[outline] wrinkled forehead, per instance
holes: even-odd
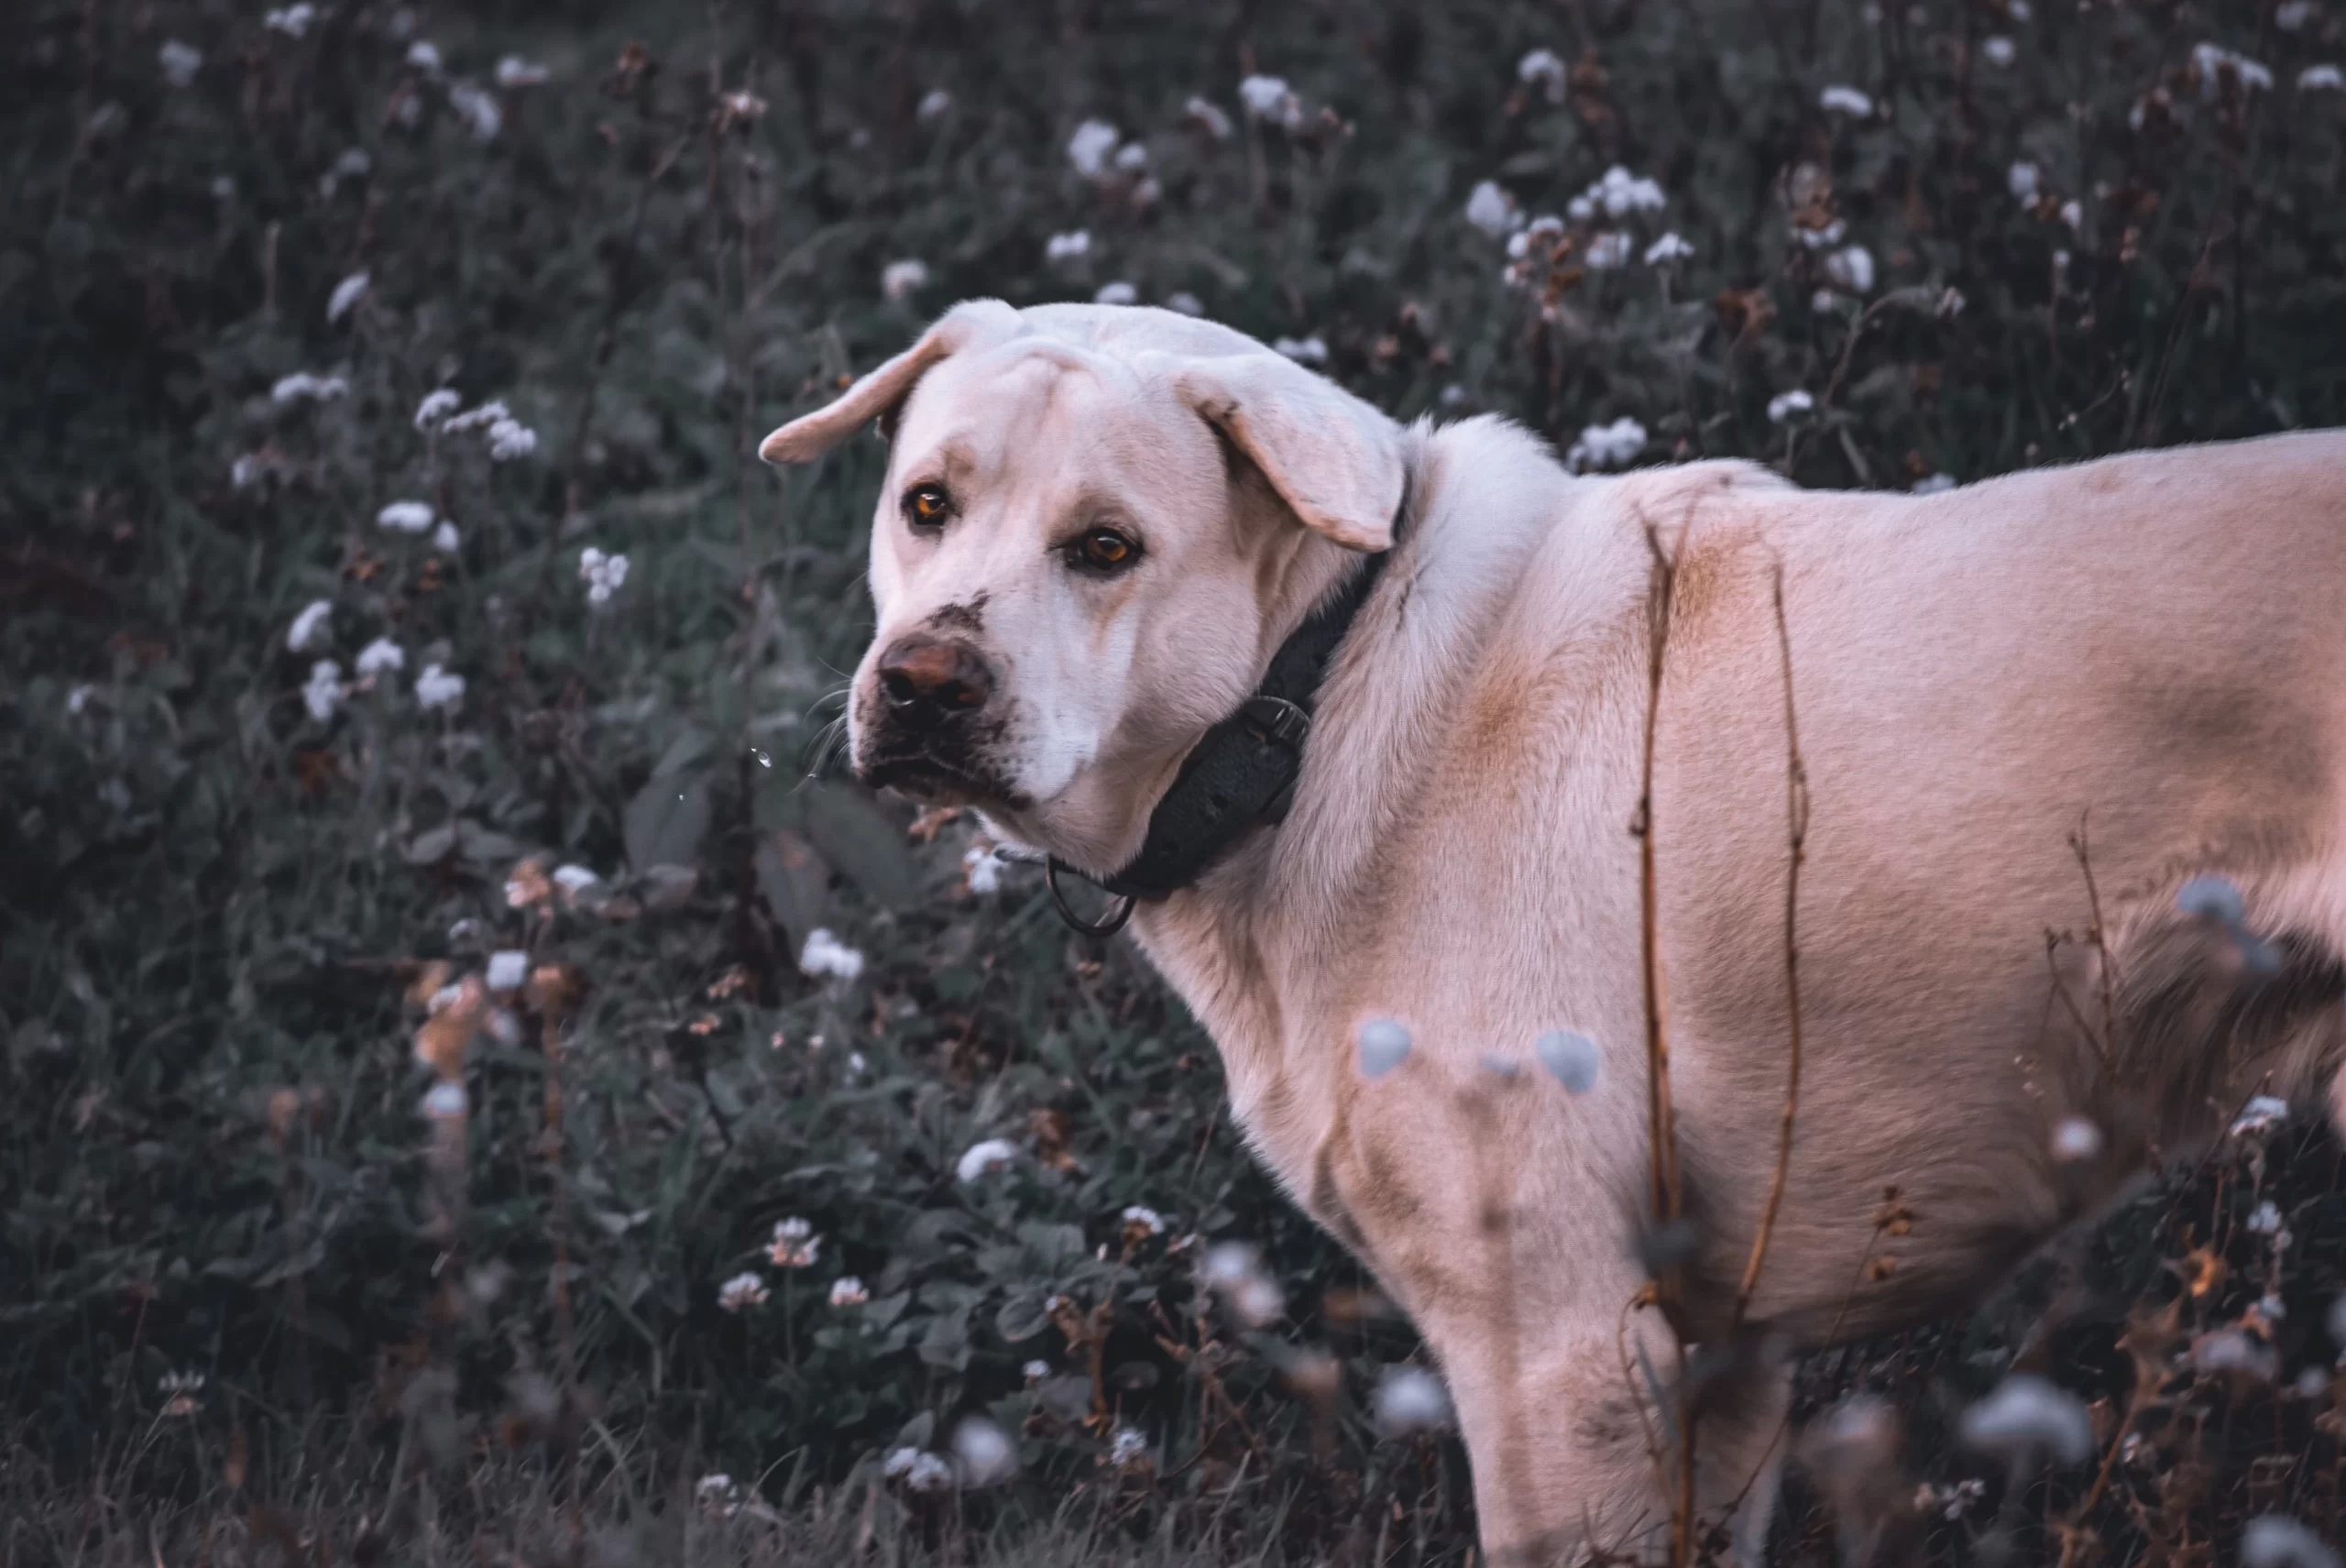
[[[1146,377],[1120,359],[1047,340],[1029,338],[946,360],[923,378],[903,410],[892,451],[891,476],[900,484],[919,474],[938,474],[954,491],[977,499],[1002,490],[1125,489],[1152,496],[1197,488],[1219,472],[1219,456],[1211,431],[1160,378]]]

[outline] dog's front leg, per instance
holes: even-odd
[[[1628,1305],[1640,1285],[1624,1270],[1617,1307],[1576,1322],[1524,1321],[1504,1308],[1426,1325],[1448,1374],[1473,1467],[1481,1532],[1493,1568],[1550,1568],[1607,1553],[1658,1561],[1666,1558],[1679,1495],[1674,1346],[1652,1310]],[[1706,1387],[1696,1426],[1696,1527],[1705,1541],[1724,1532],[1737,1562],[1756,1564],[1761,1557],[1784,1447],[1790,1377],[1782,1370],[1753,1366]]]

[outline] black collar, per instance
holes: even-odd
[[[1088,935],[1107,936],[1123,927],[1136,900],[1157,900],[1189,884],[1253,826],[1282,821],[1289,806],[1327,668],[1399,543],[1409,505],[1408,481],[1394,519],[1392,548],[1370,556],[1339,590],[1279,646],[1256,690],[1233,713],[1205,732],[1152,815],[1143,845],[1133,860],[1114,874],[1092,881],[1120,900],[1103,919],[1086,922],[1073,912],[1059,892],[1058,872],[1083,875],[1052,857],[1046,867],[1055,907],[1069,926]]]

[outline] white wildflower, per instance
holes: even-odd
[[[1186,101],[1183,112],[1185,118],[1200,127],[1214,140],[1228,139],[1233,128],[1229,116],[1221,107],[1202,96],[1193,95]]]
[[[1999,68],[2009,68],[2016,59],[2016,46],[2013,39],[2008,36],[1997,35],[1985,38],[1981,45],[1981,53],[1989,63]]]
[[[828,927],[817,927],[810,931],[802,948],[798,961],[802,972],[811,977],[830,977],[851,981],[858,978],[863,970],[865,959],[861,951],[843,944]]]
[[[1645,427],[1633,418],[1624,416],[1607,424],[1586,426],[1566,454],[1565,464],[1568,469],[1577,473],[1590,467],[1607,468],[1618,466],[1635,457],[1648,443],[1649,434]]]
[[[286,641],[289,650],[296,652],[309,651],[312,643],[321,640],[321,633],[329,632],[333,605],[330,600],[319,599],[312,602],[296,617],[288,631]]]
[[[1814,405],[1814,396],[1804,389],[1793,389],[1779,394],[1770,400],[1767,410],[1768,417],[1771,422],[1782,423],[1795,413],[1812,410]]]
[[[1820,288],[1813,292],[1810,302],[1811,311],[1820,315],[1835,312],[1841,302],[1841,296],[1829,288]]]
[[[444,1080],[435,1084],[422,1100],[422,1113],[434,1120],[457,1120],[467,1114],[469,1104],[468,1096],[463,1083]]]
[[[1967,302],[1965,297],[1958,289],[1949,285],[1943,291],[1935,308],[1935,314],[1941,320],[1951,320],[1960,315],[1964,310]]]
[[[2193,49],[2193,63],[2199,78],[2199,91],[2203,101],[2213,101],[2219,93],[2222,68],[2231,67],[2243,92],[2272,89],[2274,78],[2269,69],[2259,62],[2209,42],[2201,42]]]
[[[97,695],[97,688],[93,684],[84,683],[74,685],[68,693],[66,706],[69,714],[79,717],[85,712],[90,703]]]
[[[1812,250],[1824,249],[1837,245],[1846,235],[1847,225],[1844,220],[1836,217],[1819,228],[1795,225],[1794,233],[1803,247]]]
[[[861,1306],[869,1301],[869,1291],[860,1277],[853,1276],[843,1276],[834,1281],[829,1289],[828,1301],[833,1308],[845,1308]]]
[[[1085,257],[1091,249],[1091,237],[1087,228],[1051,235],[1046,242],[1046,261],[1054,263]]]
[[[1643,255],[1644,262],[1650,267],[1690,258],[1695,254],[1694,247],[1673,230],[1666,233],[1648,247]]]
[[[969,890],[974,896],[991,894],[999,889],[1003,869],[1009,863],[999,853],[996,846],[981,842],[970,846],[964,853],[963,864]]]
[[[1990,1394],[1967,1409],[1960,1420],[1961,1435],[1969,1445],[2016,1464],[2041,1451],[2050,1451],[2062,1464],[2079,1464],[2091,1455],[2094,1447],[2091,1420],[2082,1401],[2039,1376],[2023,1374],[2008,1376]]]
[[[275,403],[285,404],[307,399],[322,402],[345,397],[348,391],[347,380],[340,377],[320,377],[305,372],[297,372],[280,378],[273,384],[270,395]]]
[[[1616,269],[1627,264],[1633,253],[1633,243],[1629,235],[1621,231],[1606,231],[1592,236],[1585,253],[1585,262],[1590,269],[1604,270]]]
[[[916,258],[904,258],[888,263],[882,270],[881,286],[883,298],[891,302],[902,302],[927,284],[930,280],[929,271],[924,261]]]
[[[1272,346],[1276,352],[1301,364],[1324,364],[1328,357],[1327,345],[1316,334],[1299,339],[1283,336],[1276,338]]]
[[[1819,95],[1820,107],[1828,112],[1839,112],[1859,118],[1869,117],[1873,112],[1873,102],[1868,94],[1855,87],[1836,84],[1825,87]]]
[[[1857,293],[1869,292],[1875,281],[1875,264],[1869,251],[1861,246],[1851,246],[1827,255],[1824,263],[1825,272],[1834,282]]]
[[[496,94],[468,82],[455,82],[448,88],[449,103],[466,126],[477,141],[487,142],[494,139],[501,130],[503,115],[502,106]]]
[[[1246,77],[1239,85],[1239,94],[1248,115],[1254,119],[1277,124],[1289,130],[1299,128],[1303,117],[1300,101],[1283,78],[1257,74]]]
[[[939,1491],[952,1485],[954,1475],[951,1464],[939,1455],[912,1447],[901,1447],[889,1453],[883,1464],[883,1476],[901,1481],[908,1490],[918,1493]]]
[[[378,513],[377,521],[379,527],[395,532],[415,534],[428,532],[436,520],[436,515],[431,504],[421,500],[404,499],[387,504]]]
[[[1401,1066],[1410,1054],[1413,1047],[1412,1036],[1407,1025],[1393,1018],[1380,1017],[1367,1020],[1358,1028],[1356,1046],[1361,1071],[1364,1077],[1373,1079],[1381,1078]]]
[[[2289,1115],[2286,1102],[2275,1096],[2259,1095],[2251,1098],[2230,1126],[2231,1135],[2235,1137],[2247,1137],[2262,1135],[2285,1123]]]
[[[249,488],[259,480],[262,471],[261,463],[253,454],[239,455],[232,463],[230,476],[233,488],[239,490]]]
[[[461,705],[466,691],[466,680],[462,674],[446,672],[439,663],[427,664],[418,676],[414,688],[419,706],[426,709],[446,708],[452,711]]]
[[[536,432],[508,417],[494,422],[488,429],[489,455],[493,461],[501,463],[529,455],[535,450],[537,440]]]
[[[1080,123],[1067,144],[1066,151],[1070,162],[1081,176],[1096,180],[1102,175],[1121,138],[1120,133],[1113,124],[1095,118],[1089,118]]]
[[[1134,1468],[1145,1464],[1148,1457],[1148,1444],[1144,1435],[1135,1429],[1121,1425],[1113,1435],[1108,1456],[1110,1463],[1119,1468]]]
[[[361,270],[345,277],[338,283],[331,294],[326,312],[328,323],[337,322],[351,311],[368,290],[370,279],[368,271]]]
[[[1912,493],[1917,496],[1932,496],[1950,491],[1957,488],[1957,481],[1951,476],[1941,471],[1924,477],[1913,485]]]
[[[1609,216],[1618,218],[1635,212],[1658,210],[1666,204],[1667,197],[1656,181],[1647,177],[1633,176],[1625,167],[1617,164],[1609,168],[1602,177],[1588,187],[1583,194]]]
[[[2034,162],[2017,161],[2011,165],[2007,174],[2008,191],[2015,200],[2024,204],[2034,203],[2039,192],[2041,183],[2040,170]]]
[[[2247,1229],[2254,1234],[2270,1235],[2279,1234],[2283,1228],[2282,1216],[2276,1205],[2270,1199],[2260,1202],[2246,1221]]]
[[[1162,1216],[1152,1209],[1138,1204],[1125,1207],[1120,1217],[1123,1225],[1127,1231],[1137,1228],[1150,1237],[1162,1234],[1166,1227]]]
[[[587,596],[590,605],[600,605],[608,602],[627,579],[630,569],[629,557],[622,554],[607,554],[597,548],[589,546],[581,550],[579,576],[588,584]]]
[[[2249,1520],[2242,1530],[2239,1560],[2243,1568],[2340,1568],[2341,1555],[2311,1529],[2294,1519],[2276,1514],[2264,1514]]]
[[[811,1222],[802,1217],[792,1216],[776,1222],[768,1249],[769,1258],[775,1266],[792,1268],[811,1266],[817,1259],[822,1238],[815,1233]]]
[[[510,411],[503,400],[490,400],[465,412],[448,417],[443,427],[446,432],[456,433],[487,427],[510,418]]]
[[[1517,72],[1519,81],[1527,86],[1539,86],[1551,104],[1562,101],[1567,84],[1567,72],[1562,61],[1552,49],[1541,48],[1528,52],[1518,60]]]
[[[495,72],[495,79],[500,88],[510,90],[544,84],[549,79],[550,73],[547,67],[515,55],[507,55],[499,61]]]
[[[526,981],[528,972],[528,954],[521,949],[502,949],[490,953],[487,967],[486,982],[490,991],[508,992],[520,989]]]
[[[159,49],[158,60],[168,83],[174,88],[185,88],[192,84],[203,64],[204,58],[203,50],[176,38],[166,41]]]
[[[315,8],[312,4],[301,3],[290,6],[271,9],[265,14],[264,24],[265,28],[296,38],[303,37],[315,18]]]
[[[1521,222],[1515,199],[1495,181],[1484,181],[1474,186],[1464,214],[1470,224],[1493,237],[1504,237]]]
[[[575,863],[567,863],[554,868],[551,879],[567,894],[575,897],[598,883],[601,880],[596,872],[590,869]]]
[[[2324,63],[2308,67],[2301,71],[2297,79],[2297,87],[2303,92],[2346,90],[2346,77],[2337,64]]]
[[[1132,305],[1137,302],[1138,294],[1135,285],[1127,280],[1118,280],[1103,284],[1095,291],[1094,302],[1110,305]]]
[[[2073,198],[2061,203],[2058,214],[2060,220],[2074,232],[2081,231],[2083,219],[2082,202]]]
[[[460,548],[461,539],[459,531],[451,521],[443,520],[436,526],[433,534],[433,548],[444,554],[454,554]]]
[[[431,430],[455,411],[461,404],[461,396],[452,389],[441,388],[428,393],[420,402],[413,417],[413,427],[420,432]]]
[[[1166,307],[1179,313],[1194,317],[1200,316],[1205,313],[1203,303],[1195,294],[1186,291],[1179,291],[1167,297],[1164,302]]]
[[[1452,1404],[1446,1389],[1439,1376],[1420,1366],[1404,1365],[1389,1368],[1381,1379],[1376,1399],[1377,1424],[1389,1436],[1399,1436],[1445,1426],[1452,1418]]]
[[[1582,193],[1572,198],[1567,204],[1567,214],[1574,223],[1584,223],[1592,219],[1596,210],[1596,204],[1593,198]]]
[[[405,661],[403,648],[388,638],[378,637],[365,647],[357,656],[355,666],[356,674],[363,677],[403,669]]]
[[[700,1477],[695,1486],[695,1499],[701,1507],[730,1515],[736,1507],[736,1489],[730,1475],[721,1473],[713,1473]]]
[[[331,659],[314,663],[301,693],[307,709],[312,718],[320,722],[329,720],[345,695],[339,664]]]
[[[2283,4],[2276,7],[2274,16],[2274,25],[2284,32],[2294,33],[2302,30],[2308,21],[2311,19],[2316,10],[2314,0],[2284,0]]]
[[[848,1067],[850,1076],[861,1075],[868,1070],[868,1061],[861,1051],[850,1051],[848,1059]],[[821,1036],[817,1035],[809,1044],[819,1047]]]
[[[1018,1469],[1018,1453],[1015,1442],[1000,1425],[985,1417],[971,1415],[958,1423],[950,1438],[950,1446],[963,1486],[976,1487],[993,1486],[1008,1480]]]
[[[1201,1278],[1245,1328],[1259,1329],[1275,1322],[1285,1312],[1284,1294],[1277,1283],[1262,1268],[1259,1249],[1243,1242],[1223,1242],[1208,1248],[1201,1261]]]
[[[1010,1166],[1017,1158],[1018,1151],[1015,1146],[1006,1139],[993,1138],[981,1141],[966,1149],[957,1161],[956,1171],[958,1180],[965,1184],[974,1182],[992,1171]]]
[[[1022,1376],[1029,1383],[1037,1382],[1049,1376],[1050,1369],[1047,1362],[1037,1359],[1028,1361],[1022,1365]]]
[[[443,69],[444,63],[441,52],[436,46],[428,40],[419,39],[411,44],[406,52],[405,61],[409,66],[430,74],[436,74]]]
[[[941,88],[931,90],[922,97],[915,111],[917,123],[929,124],[946,115],[952,107],[954,100],[950,93]]]
[[[759,1276],[751,1272],[743,1272],[725,1281],[718,1291],[718,1304],[724,1310],[738,1313],[749,1308],[763,1304],[770,1298],[769,1288]]]
[[[2067,1165],[2094,1159],[2101,1151],[2104,1141],[2102,1132],[2094,1122],[2085,1117],[2073,1115],[2062,1120],[2055,1129],[2051,1142],[2052,1153],[2057,1161]]]

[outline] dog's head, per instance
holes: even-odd
[[[1277,645],[1335,577],[1342,553],[1385,550],[1404,482],[1401,432],[1376,411],[1240,333],[1157,309],[1055,304],[1025,311],[985,300],[962,304],[832,402],[774,431],[760,448],[769,462],[809,461],[876,419],[893,443],[870,548],[877,634],[855,674],[849,704],[850,758],[864,780],[926,799],[978,806],[1011,835],[1098,873],[1118,869],[1138,850],[1150,812],[1197,739],[1244,702]]]

